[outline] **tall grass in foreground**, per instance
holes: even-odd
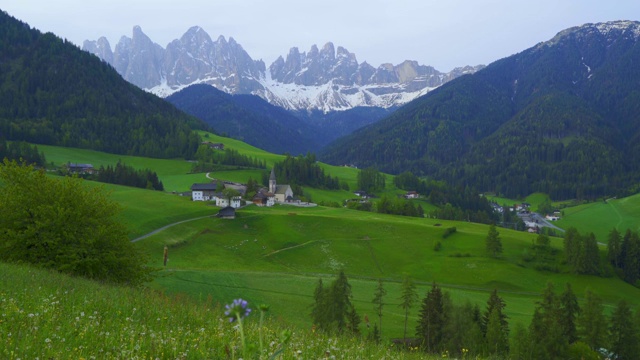
[[[149,290],[109,286],[25,266],[0,263],[0,359],[236,359],[240,358],[243,350],[236,322],[230,323],[223,310],[214,300],[198,303],[179,297],[168,297]],[[360,338],[342,337],[338,338],[312,332],[289,329],[277,319],[277,314],[267,317],[260,332],[257,304],[248,304],[256,308],[255,312],[244,320],[244,331],[247,344],[253,344],[255,350],[260,339],[264,343],[262,355],[254,350],[252,358],[268,359],[281,345],[283,331],[291,331],[291,338],[277,359],[425,359],[425,354],[399,351],[387,344],[377,345]]]

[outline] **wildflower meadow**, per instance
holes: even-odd
[[[277,319],[277,314],[270,314],[266,305],[250,304],[239,298],[224,307],[212,298],[197,302],[182,296],[170,297],[147,289],[104,285],[91,281],[25,266],[0,263],[0,335],[0,358],[12,360],[21,359],[336,359],[424,359],[425,353],[398,351],[388,344],[379,345],[358,337],[334,337],[309,330],[301,330],[288,326]]]

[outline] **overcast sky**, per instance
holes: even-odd
[[[321,47],[329,41],[354,53],[360,63],[365,61],[376,67],[383,63],[397,64],[408,59],[446,71],[458,66],[486,64],[521,51],[550,38],[563,29],[584,24],[617,20],[640,20],[640,0],[381,0],[329,0],[309,2],[302,0],[85,0],[0,0],[0,9],[44,32],[51,32],[80,46],[84,40],[95,40],[105,35],[113,49],[121,36],[132,37],[132,28],[137,24],[155,42],[164,47],[172,40],[180,37],[192,26],[199,25],[215,40],[218,36],[233,37],[255,60],[263,59],[268,67],[279,55],[286,56],[291,46],[307,52],[314,43]]]

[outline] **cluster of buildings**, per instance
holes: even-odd
[[[196,183],[191,186],[191,197],[193,201],[208,201],[215,202],[216,206],[222,207],[218,216],[223,217],[231,218],[232,211],[246,204],[246,201],[241,198],[245,195],[247,189],[246,185],[228,182],[214,182],[207,183]],[[269,180],[269,184],[268,188],[263,188],[259,190],[251,200],[256,206],[273,206],[278,203],[292,203],[296,201],[291,186],[287,184],[277,184],[275,174],[272,168]],[[239,195],[231,197],[227,196],[223,191],[226,187],[236,190]],[[225,214],[226,216],[220,215]]]

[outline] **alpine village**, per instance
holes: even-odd
[[[233,38],[213,40],[198,26],[165,47],[155,44],[137,27],[113,49],[104,38],[78,46],[49,32],[45,33],[3,11],[0,15],[0,252],[0,359],[640,359],[640,21],[615,21],[580,25],[560,31],[554,37],[484,66],[469,66],[445,73],[411,62],[374,68],[333,43],[301,53],[295,48],[268,67],[252,59]],[[323,105],[285,99],[277,89],[297,85],[326,91]],[[338,110],[329,107],[329,97],[345,106],[360,93],[358,105]],[[198,80],[184,81],[185,72]]]

